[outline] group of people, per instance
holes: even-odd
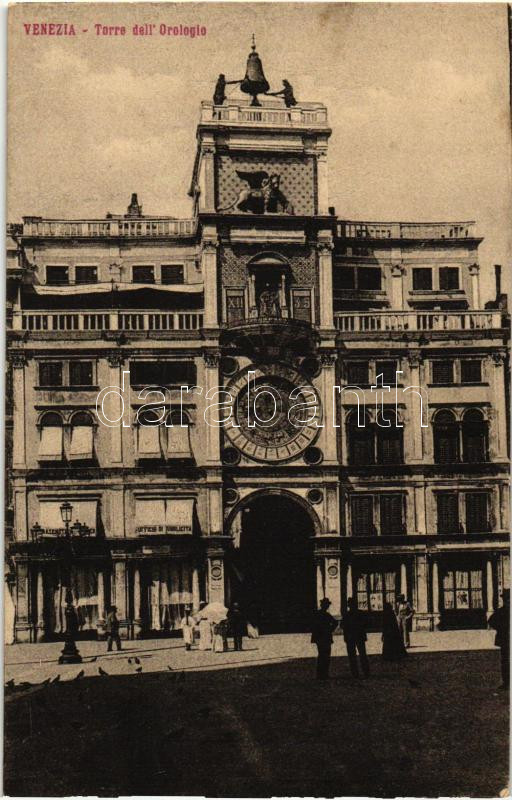
[[[233,638],[235,652],[243,649],[243,638],[247,631],[247,623],[237,602],[233,603],[231,607],[227,612],[225,618],[213,620],[207,610],[206,602],[201,602],[198,611],[193,615],[189,607],[185,607],[185,614],[181,621],[181,627],[186,650],[191,650],[197,639],[199,650],[211,650],[215,652],[226,652],[229,648],[229,637]],[[254,639],[258,634],[257,629],[251,626],[251,635]]]
[[[334,630],[340,625],[342,629],[351,673],[354,678],[359,678],[361,673],[365,678],[369,677],[370,671],[366,648],[366,616],[358,609],[356,598],[350,597],[347,603],[347,609],[339,623],[328,611],[331,604],[327,597],[320,602],[320,608],[315,614],[313,623],[311,640],[317,647],[318,652],[317,665],[317,678],[321,680],[329,679],[329,669]],[[407,655],[407,649],[410,645],[410,629],[414,610],[405,596],[400,594],[395,608],[388,602],[384,603],[383,611],[382,652],[383,658],[388,661],[398,661]]]

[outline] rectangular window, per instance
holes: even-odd
[[[368,386],[370,382],[369,379],[369,362],[351,362],[347,364],[347,380],[350,385],[357,386]]]
[[[184,270],[183,265],[161,265],[161,283],[165,285],[178,284],[184,284]]]
[[[385,385],[389,385],[394,386],[396,381],[397,361],[383,361],[376,363],[376,377],[382,374],[382,380]]]
[[[459,289],[459,269],[456,267],[441,267],[439,270],[439,287],[441,291],[450,291]]]
[[[71,361],[69,367],[69,374],[70,386],[93,386],[93,364],[89,361]]]
[[[460,533],[458,502],[458,495],[454,493],[451,494],[445,493],[437,495],[437,529],[439,534],[449,534]]]
[[[62,386],[63,381],[62,374],[62,363],[39,363],[39,385],[45,387]]]
[[[432,290],[432,270],[429,268],[413,268],[413,290],[418,291],[428,291]]]
[[[352,496],[351,504],[352,536],[371,536],[376,534],[375,527],[373,521],[373,496],[369,495],[359,496]]]
[[[387,602],[394,606],[396,601],[397,579],[397,575],[395,571],[390,571],[382,573],[363,573],[358,576],[356,585],[358,610],[365,611],[379,612],[383,610],[384,602]]]
[[[76,284],[95,284],[98,280],[97,267],[91,266],[77,266],[75,269],[75,280]]]
[[[193,361],[157,361],[153,362],[137,361],[133,361],[130,365],[130,381],[132,386],[178,386],[185,385],[192,386],[196,384],[196,368]]]
[[[483,575],[482,570],[477,569],[472,571],[462,570],[450,570],[445,573],[443,577],[443,605],[445,610],[458,610],[479,609],[483,609]]]
[[[381,272],[380,268],[370,267],[359,267],[357,276],[358,284],[358,289],[363,290],[381,290]]]
[[[403,521],[403,496],[400,494],[380,495],[380,531],[381,535],[402,535],[405,533]]]
[[[482,492],[465,493],[466,507],[466,533],[479,533],[489,531],[488,508],[488,493]]]
[[[335,292],[338,291],[354,290],[356,288],[355,273],[355,268],[348,266],[336,266],[333,270],[333,288]]]
[[[481,360],[474,359],[468,360],[463,359],[461,362],[461,383],[480,383],[482,379],[482,369],[481,371],[482,364]]]
[[[132,278],[134,283],[155,284],[155,275],[153,266],[133,266],[132,271]]]
[[[49,285],[65,285],[69,284],[69,270],[67,266],[46,266],[46,283]]]
[[[454,380],[454,362],[451,360],[437,360],[431,362],[432,366],[432,384],[453,384]]]

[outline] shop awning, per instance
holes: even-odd
[[[193,527],[193,512],[194,498],[170,497],[166,498],[136,498],[136,533],[140,535],[153,534],[161,535],[166,534],[186,535],[192,533]]]
[[[77,460],[93,459],[93,430],[92,426],[73,426],[71,434],[71,442],[69,454],[69,458]]]
[[[40,500],[39,505],[39,513],[38,524],[47,532],[55,531],[55,533],[65,528],[60,509],[63,501],[48,500]],[[78,521],[80,524],[85,525],[91,529],[96,530],[97,522],[97,500],[74,500],[71,498],[63,498],[70,502],[73,508],[72,512],[71,525]]]
[[[62,427],[46,426],[48,427],[42,427],[41,432],[39,445],[38,460],[43,461],[61,461],[63,452],[63,431]]]
[[[161,453],[160,438],[159,425],[148,426],[140,425],[137,430],[138,443],[137,452],[139,458],[161,458]]]

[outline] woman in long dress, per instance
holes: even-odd
[[[389,661],[397,661],[407,656],[407,652],[405,648],[403,640],[395,613],[391,604],[386,602],[383,609],[383,623],[382,640],[383,644],[382,655],[384,660]]]
[[[199,634],[199,641],[198,650],[207,650],[212,649],[212,629],[211,622],[207,615],[202,615],[202,609],[207,605],[203,600],[200,604],[199,612],[196,618],[198,624]]]
[[[191,650],[193,644],[195,620],[190,614],[190,610],[187,606],[185,609],[185,615],[181,621],[181,626],[183,637],[184,642],[186,650]]]

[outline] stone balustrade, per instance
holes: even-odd
[[[194,235],[196,228],[196,219],[156,218],[112,219],[94,220],[53,220],[40,218],[24,217],[22,232],[23,237],[60,238],[80,238],[143,237],[147,238],[156,237],[180,237]]]
[[[498,329],[502,328],[501,313],[495,310],[483,311],[437,311],[388,311],[356,312],[335,312],[334,316],[335,326],[342,333],[362,332],[423,331],[451,331],[493,329]]]
[[[121,331],[195,331],[201,329],[203,325],[203,313],[195,311],[164,312],[146,311],[134,311],[66,311],[62,312],[36,311],[17,312],[13,316],[13,330],[24,330],[41,333],[59,331],[83,331],[88,332]]]
[[[338,221],[338,234],[339,238],[370,239],[432,239],[436,240],[447,239],[447,240],[473,238],[476,236],[475,223],[471,221],[461,222],[418,223],[404,222],[384,222],[350,221]]]

